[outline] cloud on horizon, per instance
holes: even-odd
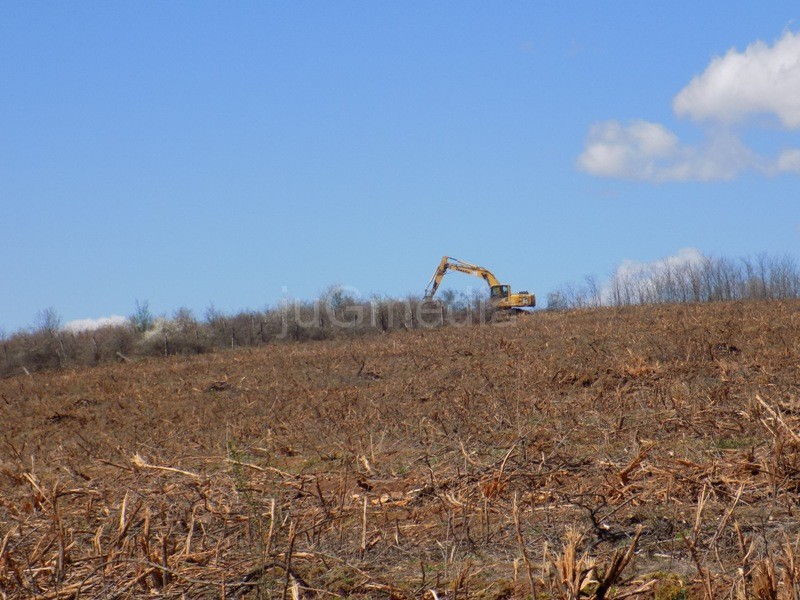
[[[692,118],[706,129],[706,141],[696,145],[681,143],[676,134],[660,124],[637,119],[624,123],[612,120],[593,124],[588,133],[584,150],[578,158],[578,168],[593,175],[656,182],[729,180],[748,170],[770,175],[786,172],[800,173],[800,148],[785,149],[774,158],[762,157],[745,145],[731,127],[760,115],[773,116],[784,130],[800,129],[800,33],[786,32],[772,47],[760,41],[751,44],[742,52],[732,49],[723,57],[714,58],[709,65],[674,97],[672,104],[676,116]]]
[[[601,301],[605,304],[613,304],[615,286],[628,287],[644,290],[655,287],[656,281],[666,273],[675,273],[701,265],[707,258],[700,250],[694,247],[686,247],[678,250],[675,254],[651,261],[639,261],[626,259],[617,267],[613,275],[601,286],[600,293]]]
[[[112,315],[107,317],[79,319],[70,321],[64,324],[63,330],[75,333],[87,331],[93,331],[103,327],[127,325],[130,321],[127,317],[116,315]]]

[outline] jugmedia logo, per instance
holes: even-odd
[[[387,331],[399,328],[408,329],[431,329],[444,326],[461,327],[487,323],[491,318],[492,310],[490,302],[484,298],[474,298],[458,303],[448,303],[435,300],[414,298],[398,299],[373,298],[363,299],[358,289],[350,286],[337,286],[328,290],[319,298],[313,301],[285,300],[280,307],[281,330],[277,338],[286,338],[302,330],[356,330],[373,329]],[[512,314],[504,322],[516,320]]]

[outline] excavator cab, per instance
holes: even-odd
[[[494,300],[508,297],[510,293],[510,285],[495,285],[490,287],[490,297]]]

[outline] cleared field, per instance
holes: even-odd
[[[724,597],[793,598],[800,568],[792,562],[800,528],[800,302],[775,302],[605,309],[531,316],[512,326],[485,326],[402,332],[356,340],[282,344],[186,358],[170,358],[0,379],[0,591],[9,598],[218,597],[424,597],[433,598]]]

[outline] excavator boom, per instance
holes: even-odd
[[[448,270],[453,270],[480,277],[484,279],[490,287],[500,285],[498,280],[488,269],[448,256],[443,256],[437,268],[426,289],[425,297],[428,298],[433,296],[436,292],[444,276]]]

